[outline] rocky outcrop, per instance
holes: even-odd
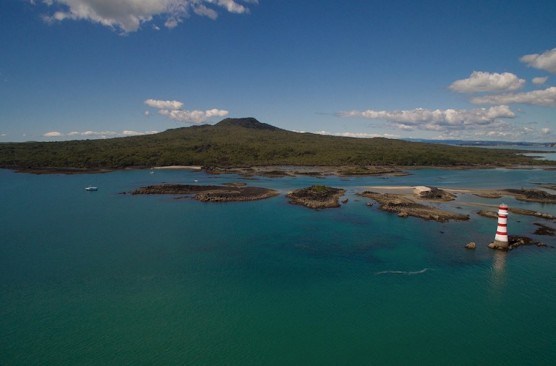
[[[419,198],[428,200],[445,201],[450,201],[455,199],[455,195],[446,191],[436,187],[428,187],[420,186],[415,188],[415,193]]]
[[[153,185],[139,188],[131,192],[132,195],[146,195],[159,194],[182,195],[193,195],[194,199],[204,202],[221,202],[248,201],[259,200],[273,197],[279,194],[276,190],[259,187],[250,187],[238,185],[218,186],[189,185],[177,184],[161,184],[159,185]]]
[[[538,235],[555,236],[556,234],[556,229],[543,224],[537,223],[533,224],[537,226],[539,226],[538,227],[534,234]]]
[[[478,215],[489,218],[496,219],[498,218],[498,216],[497,212],[493,211],[481,210],[477,212]]]
[[[514,208],[510,207],[508,210],[510,213],[522,215],[531,216],[550,220],[556,218],[550,214],[537,211],[519,208]],[[477,212],[481,216],[495,219],[499,218],[497,212],[493,211],[482,210]]]
[[[466,247],[464,248],[469,249],[476,249],[476,243],[474,242],[470,242],[464,246]]]
[[[547,245],[541,242],[533,240],[532,238],[521,236],[510,235],[508,238],[508,248],[498,246],[494,241],[488,244],[488,248],[495,249],[505,251],[509,251],[521,246],[528,246],[547,247]]]
[[[360,194],[361,196],[373,199],[379,203],[382,210],[398,214],[398,216],[403,217],[411,216],[428,220],[433,220],[441,222],[445,222],[451,220],[468,220],[469,216],[454,213],[418,203],[407,197],[398,194],[380,193],[366,191]]]
[[[551,194],[543,190],[537,189],[507,189],[504,191],[512,195],[518,200],[530,202],[549,203],[556,203],[556,195]]]
[[[301,189],[290,192],[287,196],[292,204],[298,204],[312,209],[333,208],[340,206],[339,199],[345,192],[345,190],[321,185],[314,185],[310,187]]]

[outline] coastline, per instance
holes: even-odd
[[[230,166],[226,167],[216,166],[188,165],[148,166],[102,167],[90,167],[86,168],[70,167],[43,167],[21,166],[1,166],[0,169],[12,170],[17,173],[42,174],[93,174],[104,173],[121,170],[174,170],[203,171],[209,174],[236,174],[248,177],[257,176],[275,177],[300,176],[304,175],[321,177],[332,176],[348,177],[365,176],[404,176],[409,175],[408,170],[436,169],[441,170],[477,170],[504,169],[527,170],[539,169],[548,171],[556,170],[556,166],[546,165],[486,165],[431,166],[415,165],[408,166],[398,165],[374,165],[370,166],[348,165],[272,165],[250,166]]]

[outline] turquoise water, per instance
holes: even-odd
[[[185,171],[124,171],[93,175],[29,175],[0,170],[0,306],[0,365],[387,365],[416,364],[439,365],[552,365],[556,356],[553,337],[556,332],[556,248],[523,247],[506,254],[485,248],[494,236],[497,221],[478,216],[472,202],[496,206],[501,202],[462,194],[458,202],[441,205],[472,215],[470,222],[435,223],[412,218],[402,219],[364,204],[368,201],[355,195],[367,185],[432,185],[457,188],[487,188],[534,187],[537,182],[556,182],[554,171],[497,169],[457,171],[429,169],[413,171],[408,177],[316,178],[307,177],[246,180],[232,175],[213,176]],[[200,185],[239,181],[286,191],[316,183],[346,188],[349,202],[339,209],[316,211],[288,204],[284,194],[266,201],[211,204],[164,196],[135,196],[118,194],[143,185],[162,182],[191,183],[197,180]],[[555,237],[533,235],[535,221],[554,227],[554,222],[516,215],[509,218],[509,234],[528,235],[556,247]],[[556,214],[556,206],[519,202],[505,197],[505,204]],[[475,252],[462,249],[469,240],[479,243]],[[99,192],[84,192],[84,186],[97,185]]]

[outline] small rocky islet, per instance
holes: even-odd
[[[445,222],[451,220],[461,220],[459,221],[469,220],[469,216],[439,209],[435,207],[422,204],[404,195],[389,193],[380,193],[369,191],[365,191],[359,194],[360,196],[373,199],[380,204],[380,209],[389,212],[395,213],[400,217],[406,217],[410,216],[428,220],[434,220],[440,222]],[[445,200],[454,199],[449,195],[444,193],[437,188],[429,199],[438,200]],[[425,196],[421,195],[421,198],[427,197],[428,193]]]
[[[161,184],[157,185],[151,185],[139,188],[131,192],[132,195],[156,195],[160,194],[179,195],[187,196],[192,195],[194,199],[203,202],[226,202],[249,201],[260,200],[277,196],[279,193],[275,190],[259,187],[250,187],[239,184],[213,185],[199,185],[177,184]]]
[[[344,195],[345,191],[344,189],[337,188],[320,185],[314,185],[309,187],[295,190],[287,194],[290,203],[304,206],[312,209],[333,208],[340,207],[340,203],[339,201],[340,197]]]

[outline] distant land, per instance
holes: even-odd
[[[449,145],[486,147],[505,146],[523,147],[528,149],[531,148],[555,148],[556,153],[556,142],[527,142],[521,141],[517,142],[507,141],[481,140],[454,140],[432,139],[413,139],[409,138],[402,140],[408,141],[428,143],[445,144]]]
[[[522,154],[521,150],[454,146],[443,143],[428,143],[381,138],[366,139],[293,132],[260,122],[254,118],[227,118],[214,125],[203,125],[171,129],[157,134],[106,139],[45,142],[0,143],[0,168],[27,170],[38,169],[59,169],[92,170],[132,168],[146,168],[159,166],[188,165],[201,166],[205,168],[218,167],[291,166],[383,166],[414,167],[418,166],[455,167],[538,166],[555,166],[556,162],[538,160]]]

